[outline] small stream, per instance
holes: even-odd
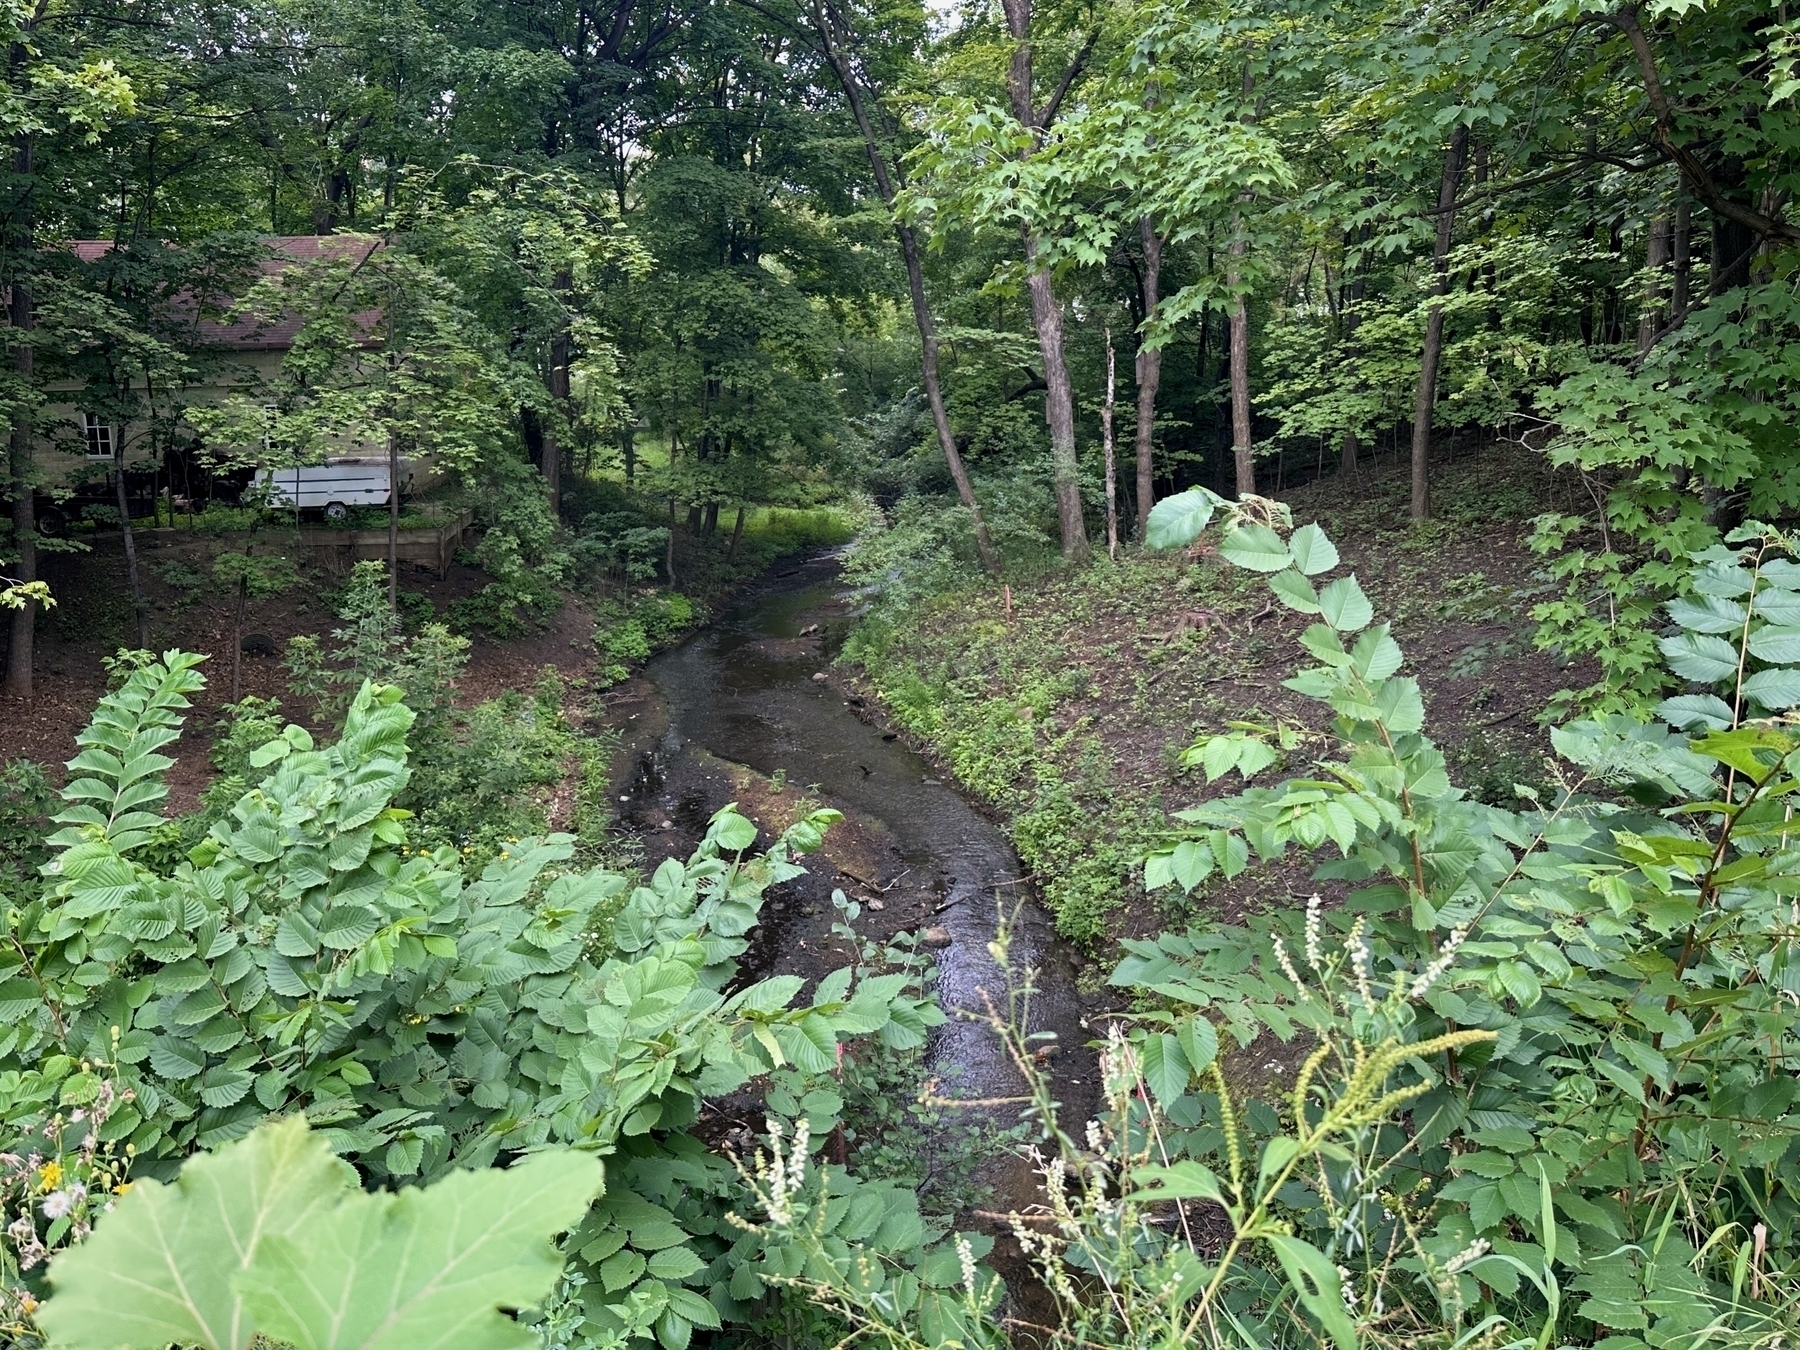
[[[979,1013],[1004,997],[1005,981],[988,950],[1002,906],[1011,916],[1011,964],[1036,971],[1029,1028],[1056,1033],[1059,1048],[1051,1064],[1066,1123],[1076,1134],[1094,1107],[1094,1069],[1073,951],[1056,937],[1005,836],[869,710],[830,679],[820,679],[855,622],[834,559],[823,557],[783,569],[684,644],[652,660],[641,685],[626,696],[639,729],[631,778],[621,786],[621,812],[646,838],[651,859],[669,854],[704,830],[706,818],[747,783],[735,766],[785,778],[789,797],[803,793],[848,815],[828,840],[826,854],[807,859],[810,877],[772,892],[748,963],[757,977],[790,972],[812,977],[843,961],[841,944],[833,952],[831,890],[839,886],[865,903],[857,929],[872,936],[937,927],[940,996],[951,1020],[934,1034],[928,1057],[946,1095],[969,1100],[1016,1096],[1021,1080],[990,1030],[956,1011]],[[982,1169],[1003,1207],[1030,1203],[1031,1178],[1022,1163],[1006,1160]]]

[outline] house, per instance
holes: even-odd
[[[54,386],[36,453],[42,484],[37,505],[39,530],[54,535],[87,508],[116,506],[118,466],[123,465],[128,503],[134,514],[149,514],[161,497],[194,501],[222,498],[234,501],[253,473],[249,467],[223,471],[209,459],[198,434],[183,426],[174,436],[153,437],[148,423],[113,424],[99,413],[79,406],[79,393],[70,386],[67,401],[57,401]],[[203,308],[195,297],[183,294],[173,301],[172,327],[189,330],[192,351],[206,375],[166,396],[176,409],[219,402],[234,394],[250,393],[274,381],[303,323],[298,316],[286,315],[272,321],[250,316],[223,315],[230,301],[217,298]],[[266,237],[267,255],[256,264],[264,277],[328,257],[361,263],[381,244],[371,236],[344,235]],[[109,240],[74,240],[65,246],[83,263],[97,262],[115,247]],[[355,315],[353,322],[369,336],[364,346],[379,347],[380,314]],[[346,453],[370,453],[380,448],[346,444]]]

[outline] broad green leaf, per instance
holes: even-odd
[[[1793,749],[1793,739],[1783,732],[1766,726],[1747,726],[1732,730],[1712,733],[1689,743],[1694,752],[1732,767],[1755,781],[1759,781]]]
[[[310,1232],[354,1186],[353,1174],[333,1157],[322,1136],[309,1134],[302,1119],[292,1118],[265,1126],[240,1143],[190,1159],[172,1185],[140,1179],[86,1241],[54,1258],[50,1271],[54,1294],[36,1316],[54,1350],[117,1350],[121,1347],[199,1346],[209,1350],[245,1350],[257,1328],[235,1282],[265,1253],[270,1241]]]
[[[1302,1304],[1318,1321],[1340,1350],[1357,1350],[1358,1339],[1355,1326],[1346,1309],[1339,1275],[1331,1262],[1315,1248],[1300,1239],[1282,1235],[1271,1235],[1266,1239],[1274,1250],[1289,1284]]]
[[[714,843],[723,852],[732,853],[741,852],[753,847],[757,832],[755,824],[737,812],[735,803],[730,803],[713,816],[707,835],[708,841]]]
[[[1220,1182],[1213,1172],[1198,1162],[1184,1159],[1168,1167],[1151,1166],[1134,1169],[1131,1179],[1140,1189],[1133,1194],[1132,1199],[1148,1201],[1195,1199],[1209,1200],[1224,1205],[1226,1201]]]
[[[380,917],[373,910],[357,905],[340,905],[329,910],[320,918],[318,926],[319,939],[325,946],[342,950],[354,949],[372,937],[380,926]]]
[[[1695,694],[1675,696],[1664,700],[1657,706],[1657,715],[1672,725],[1683,730],[1723,730],[1730,727],[1733,719],[1731,707],[1717,696]]]
[[[1166,1106],[1185,1094],[1191,1072],[1178,1039],[1172,1034],[1151,1032],[1139,1045],[1139,1066],[1145,1081],[1157,1101]]]
[[[1746,607],[1738,601],[1704,594],[1671,600],[1667,607],[1670,618],[1683,629],[1696,633],[1717,634],[1741,631],[1747,615]]]
[[[1684,632],[1674,637],[1661,639],[1659,645],[1672,670],[1682,678],[1704,683],[1714,683],[1733,677],[1738,669],[1739,657],[1737,649],[1719,637],[1689,632]]]
[[[1224,534],[1219,547],[1220,554],[1235,565],[1257,572],[1276,573],[1288,568],[1293,561],[1286,545],[1275,531],[1264,525],[1249,523],[1240,525]]]
[[[1317,523],[1310,523],[1293,532],[1288,545],[1295,567],[1308,577],[1326,572],[1337,566],[1340,560],[1338,550]]]
[[[535,1333],[501,1311],[535,1305],[551,1292],[564,1263],[551,1238],[579,1221],[601,1188],[602,1164],[590,1153],[538,1153],[505,1170],[456,1171],[427,1188],[410,1187],[395,1194],[351,1193],[306,1230],[269,1242],[241,1280],[245,1299],[265,1334],[304,1350],[527,1350],[540,1342]]]
[[[1351,576],[1333,581],[1320,592],[1319,601],[1324,618],[1331,627],[1339,632],[1356,632],[1368,626],[1373,620],[1373,607],[1355,577]]]
[[[1270,587],[1277,597],[1290,608],[1305,614],[1320,614],[1319,598],[1314,586],[1300,572],[1290,569],[1284,569],[1270,578]]]
[[[1749,651],[1760,660],[1781,665],[1800,665],[1800,626],[1768,625],[1757,629],[1751,633],[1748,642]]]
[[[1195,1073],[1200,1073],[1207,1069],[1217,1057],[1218,1049],[1217,1033],[1211,1022],[1201,1016],[1195,1015],[1189,1017],[1180,1024],[1176,1034],[1191,1070]]]
[[[1766,709],[1780,710],[1800,705],[1800,669],[1767,669],[1748,676],[1741,686],[1743,695]]]
[[[1162,499],[1154,503],[1149,514],[1145,538],[1146,546],[1154,551],[1186,547],[1196,540],[1210,522],[1221,500],[1217,495],[1203,488],[1195,487]]]

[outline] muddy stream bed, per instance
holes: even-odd
[[[1012,966],[1035,970],[1030,1030],[1055,1033],[1056,1052],[1047,1058],[1065,1126],[1078,1136],[1098,1101],[1087,1005],[1077,990],[1078,955],[1056,937],[1004,835],[831,672],[831,661],[856,620],[833,558],[785,565],[688,641],[652,660],[641,677],[609,696],[615,724],[627,734],[615,788],[621,821],[644,839],[648,861],[690,850],[714,811],[732,800],[763,829],[765,844],[810,804],[844,811],[819,854],[803,859],[809,875],[772,890],[744,964],[753,978],[792,973],[813,980],[850,960],[849,947],[833,934],[832,890],[840,889],[864,906],[855,928],[867,938],[933,930],[939,994],[950,1020],[933,1034],[927,1058],[940,1095],[968,1100],[1017,1097],[1022,1081],[989,1028],[968,1016],[1004,999],[1005,979],[988,952],[1000,914],[1009,916]],[[983,1161],[977,1175],[1001,1212],[1032,1204],[1036,1182],[1023,1159],[999,1155]],[[1016,1107],[996,1109],[1001,1124],[1017,1117]]]

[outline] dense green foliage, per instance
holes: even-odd
[[[25,760],[0,769],[0,1149],[6,1336],[68,1343],[347,1344],[302,1298],[369,1271],[367,1295],[406,1297],[391,1249],[465,1193],[529,1254],[422,1315],[470,1318],[467,1344],[686,1348],[692,1338],[990,1347],[1021,1330],[978,1240],[921,1202],[920,1048],[943,1017],[916,939],[871,944],[816,984],[740,971],[769,887],[795,878],[835,813],[815,810],[772,841],[726,806],[688,858],[642,860],[608,832],[609,739],[582,703],[704,618],[704,603],[781,553],[847,543],[863,621],[849,649],[896,718],[1006,821],[1062,932],[1096,953],[1131,909],[1098,1120],[1064,1122],[1026,1029],[1024,974],[992,1027],[1028,1083],[1045,1209],[1014,1217],[1066,1341],[1078,1345],[1766,1347],[1795,1337],[1794,761],[1800,689],[1800,453],[1794,195],[1800,22],[1772,0],[1468,3],[1165,0],[941,7],[806,0],[474,6],[358,0],[10,7],[0,274],[7,287],[6,694],[29,698],[50,554],[121,543],[135,629],[61,785]],[[236,536],[206,567],[236,611],[297,588],[253,475],[350,450],[442,471],[433,500],[352,517],[358,530],[474,517],[458,561],[482,574],[440,613],[402,591],[398,560],[359,563],[328,602],[330,631],[288,644],[286,702],[231,693],[197,810],[165,819],[169,769],[204,657],[155,640],[133,532],[185,503],[194,532]],[[1367,556],[1277,500],[1301,481],[1380,508],[1370,462],[1409,459],[1408,507],[1382,526],[1428,571],[1454,527],[1524,535],[1537,576],[1440,576],[1435,604],[1490,623],[1489,650],[1534,638],[1571,687],[1452,732],[1405,663]],[[1127,792],[1097,728],[1162,698],[1157,681],[1206,656],[1209,682],[1253,677],[1267,615],[1306,619],[1283,713],[1190,700],[1176,743],[1133,747]],[[458,706],[474,646],[532,636],[575,591],[594,614],[592,673]],[[108,1322],[96,1272],[132,1270],[160,1216],[190,1233],[161,1264],[191,1261],[236,1323]],[[193,1212],[283,1151],[310,1179],[315,1234],[248,1254]],[[1556,757],[1465,766],[1476,735],[1529,711]],[[1447,459],[1529,454],[1504,491],[1443,507]],[[704,1112],[722,1102],[770,1117],[767,1153],[728,1161]],[[1165,819],[1163,769],[1205,778],[1205,799]],[[562,1168],[570,1192],[539,1214],[507,1193]],[[1110,651],[1068,653],[1068,632],[1116,614]],[[259,368],[220,331],[283,330]],[[195,604],[209,574],[165,560],[156,573]],[[950,595],[966,606],[953,641],[930,627]],[[1011,584],[1056,570],[1020,619]],[[1284,887],[1308,868],[1321,897],[1298,910]],[[48,472],[50,445],[79,459],[74,481]]]
[[[789,1107],[822,1136],[834,1126],[843,1098],[826,1086],[841,1037],[868,1037],[898,1050],[917,1045],[941,1016],[913,970],[841,969],[796,1006],[802,981],[788,976],[735,987],[732,978],[768,886],[799,873],[792,856],[816,848],[834,813],[815,811],[754,858],[755,826],[726,808],[690,860],[665,860],[642,885],[606,868],[571,869],[569,835],[513,840],[471,878],[455,848],[410,845],[407,812],[389,804],[410,780],[406,735],[416,720],[395,687],[364,682],[348,707],[341,737],[324,748],[293,724],[247,756],[255,781],[178,865],[144,866],[159,829],[167,745],[201,679],[194,656],[175,652],[137,668],[101,705],[83,739],[42,894],[12,915],[13,953],[5,962],[3,1103],[9,1130],[32,1140],[20,1221],[9,1233],[11,1278],[40,1264],[44,1248],[83,1234],[127,1160],[133,1176],[168,1175],[185,1155],[240,1139],[269,1114],[302,1113],[372,1183],[437,1177],[556,1142],[614,1154],[607,1197],[571,1237],[574,1322],[591,1336],[650,1335],[678,1348],[694,1328],[748,1315],[782,1254],[733,1231],[723,1215],[739,1185],[735,1172],[685,1134],[703,1102],[777,1069],[797,1074]],[[878,1185],[850,1228],[907,1263],[940,1232],[919,1222],[910,1191]],[[71,1109],[98,1122],[82,1140],[60,1138]]]

